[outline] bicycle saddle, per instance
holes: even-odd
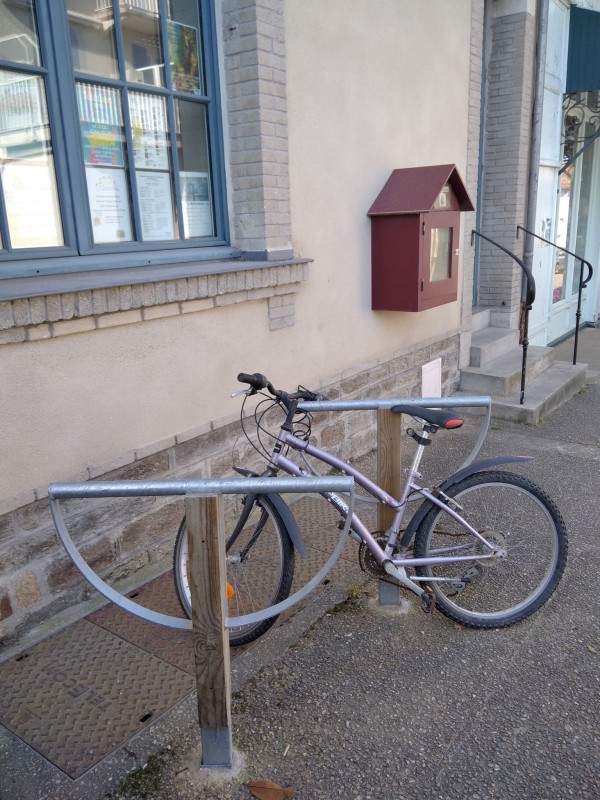
[[[420,419],[432,425],[450,430],[460,428],[463,424],[464,420],[456,415],[456,412],[451,411],[431,409],[409,404],[399,404],[391,407],[392,413],[407,414]]]

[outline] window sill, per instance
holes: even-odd
[[[268,299],[270,329],[294,325],[291,297],[307,277],[310,259],[246,260],[240,258],[168,265],[155,265],[26,278],[0,280],[0,344],[34,341],[181,314],[192,313],[220,306],[255,300]]]

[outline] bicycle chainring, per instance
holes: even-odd
[[[362,570],[372,577],[378,580],[387,582],[403,588],[397,581],[390,577],[386,571],[378,563],[373,555],[366,545],[364,541],[361,541],[358,554],[359,564]],[[387,543],[387,537],[383,531],[375,531],[372,534],[378,545],[384,549]]]

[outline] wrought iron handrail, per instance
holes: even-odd
[[[525,297],[523,301],[524,316],[523,317],[522,354],[520,404],[524,404],[525,394],[526,372],[527,363],[528,339],[528,321],[529,313],[535,300],[536,292],[535,280],[531,271],[522,260],[507,248],[490,238],[476,230],[472,230],[471,235],[471,246],[473,246],[474,236],[480,237],[505,253],[515,261],[520,267],[525,275],[526,281]]]
[[[583,289],[586,287],[593,276],[593,268],[590,262],[570,251],[543,237],[528,230],[522,226],[517,225],[517,240],[519,237],[519,231],[521,230],[535,238],[540,240],[573,257],[581,262],[580,267],[575,331],[573,358],[573,365],[577,364],[577,355],[579,331],[581,315],[582,295]],[[588,269],[588,274],[584,281],[583,277],[583,270],[584,264]]]

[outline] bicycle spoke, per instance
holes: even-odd
[[[459,577],[456,583],[431,581],[431,587],[435,594],[437,604],[448,616],[475,627],[492,627],[511,623],[530,614],[548,598],[557,584],[563,569],[566,555],[566,537],[562,519],[548,497],[535,485],[523,478],[500,472],[488,473],[482,472],[467,478],[448,492],[463,508],[462,516],[502,555],[496,558],[481,558],[490,552],[485,544],[465,534],[458,522],[448,517],[442,510],[434,509],[423,522],[415,542],[415,556],[422,558],[431,557],[439,551],[470,541],[471,547],[463,553],[473,553],[473,563],[466,562],[461,569],[449,563],[417,568],[418,575],[436,577]]]

